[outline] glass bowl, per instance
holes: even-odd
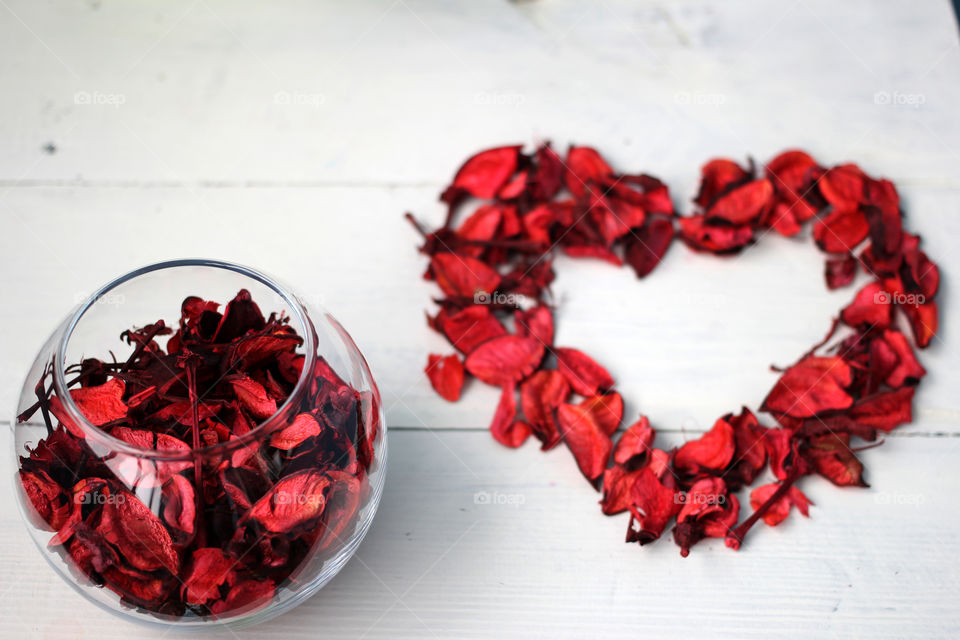
[[[14,483],[31,537],[54,569],[87,599],[125,618],[184,630],[255,624],[296,606],[329,582],[355,552],[372,522],[382,491],[387,451],[386,427],[377,388],[366,362],[349,335],[330,314],[298,297],[271,278],[246,267],[210,260],[182,260],[150,265],[114,280],[77,307],[45,342],[28,373],[13,422],[17,474]]]

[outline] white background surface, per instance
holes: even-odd
[[[165,2],[0,0],[0,403],[9,417],[34,352],[77,299],[120,273],[153,261],[191,255],[230,259],[268,271],[330,308],[356,339],[380,382],[391,432],[389,475],[380,513],[357,556],[322,593],[287,615],[239,635],[244,638],[585,638],[707,636],[945,637],[960,634],[960,500],[955,288],[960,232],[958,29],[947,1],[634,2],[541,0],[522,2]],[[654,172],[666,181],[685,212],[702,162],[718,155],[765,160],[785,146],[804,146],[826,165],[851,160],[898,183],[913,230],[943,271],[940,336],[922,356],[929,373],[916,398],[916,421],[863,455],[871,490],[841,490],[811,477],[801,487],[816,503],[809,520],[793,515],[777,529],[759,528],[737,554],[715,540],[698,545],[685,560],[670,540],[643,548],[621,544],[626,517],[604,518],[564,447],[543,455],[532,441],[516,452],[499,447],[486,432],[498,392],[472,383],[456,405],[437,398],[421,372],[428,352],[450,350],[423,322],[433,287],[418,278],[426,263],[414,250],[418,239],[400,216],[408,209],[436,225],[444,213],[435,197],[463,158],[479,148],[551,137],[561,150],[571,141],[595,145],[621,170]],[[660,430],[659,445],[679,444],[743,403],[756,408],[774,379],[767,365],[789,363],[819,338],[852,290],[829,293],[822,284],[822,257],[810,244],[769,237],[737,259],[702,258],[677,245],[646,282],[604,264],[558,260],[558,343],[584,348],[614,372],[631,418],[642,409]],[[0,456],[5,487],[0,500],[0,636],[14,638],[161,637],[103,614],[63,584],[33,548],[12,502],[13,457]],[[509,495],[521,505],[475,505],[478,490]]]

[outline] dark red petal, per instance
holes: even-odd
[[[627,238],[625,248],[625,260],[635,271],[640,278],[644,277],[650,273],[659,263],[668,249],[674,236],[674,228],[671,220],[660,216],[649,219],[645,225],[637,229]]]
[[[544,355],[544,345],[535,338],[507,335],[486,341],[468,355],[465,362],[466,369],[483,382],[496,386],[518,382],[531,374],[538,366]]]
[[[798,418],[810,417],[822,411],[837,409],[844,409],[852,405],[854,399],[844,390],[852,383],[852,372],[850,367],[842,358],[810,356],[788,369],[777,382],[763,403],[763,410],[775,412]]]
[[[612,387],[615,382],[607,370],[584,353],[576,349],[559,347],[554,350],[557,359],[558,369],[567,379],[574,391],[585,396],[593,396]]]
[[[612,443],[609,436],[597,422],[594,411],[582,405],[573,405],[564,403],[558,408],[557,416],[561,435],[573,454],[581,471],[587,479],[593,482],[604,472],[612,449]]]
[[[848,285],[853,282],[857,272],[858,262],[852,254],[848,253],[846,255],[827,258],[825,266],[825,277],[828,288],[832,290]]]
[[[173,475],[162,487],[162,498],[163,506],[161,514],[164,521],[169,529],[182,532],[187,538],[194,533],[195,528],[196,506],[195,492],[191,483],[182,475]]]
[[[456,355],[442,356],[431,353],[428,358],[428,363],[425,371],[433,387],[440,396],[451,402],[455,402],[459,399],[465,376],[463,364]]]

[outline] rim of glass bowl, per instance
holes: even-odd
[[[90,437],[115,451],[142,458],[161,460],[189,460],[202,456],[233,451],[254,441],[281,424],[281,419],[299,399],[307,385],[315,364],[316,354],[315,332],[306,310],[289,288],[266,274],[242,265],[225,261],[198,258],[172,260],[151,264],[132,271],[104,285],[78,307],[70,318],[56,349],[54,364],[54,388],[70,418]],[[65,373],[65,362],[66,348],[74,330],[85,313],[92,308],[101,297],[115,288],[144,274],[179,267],[208,267],[232,271],[256,280],[271,289],[284,300],[299,323],[302,333],[305,360],[300,377],[287,399],[272,416],[255,425],[249,432],[229,441],[194,449],[187,453],[171,452],[137,447],[112,436],[88,421],[76,405],[68,389]]]

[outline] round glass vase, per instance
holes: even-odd
[[[353,555],[370,526],[382,492],[387,451],[386,427],[376,384],[354,341],[331,315],[260,272],[234,264],[209,260],[180,260],[147,266],[108,283],[73,311],[40,349],[25,381],[13,423],[17,470],[14,483],[29,533],[50,565],[85,598],[127,619],[185,630],[256,624],[292,608],[325,586]]]

